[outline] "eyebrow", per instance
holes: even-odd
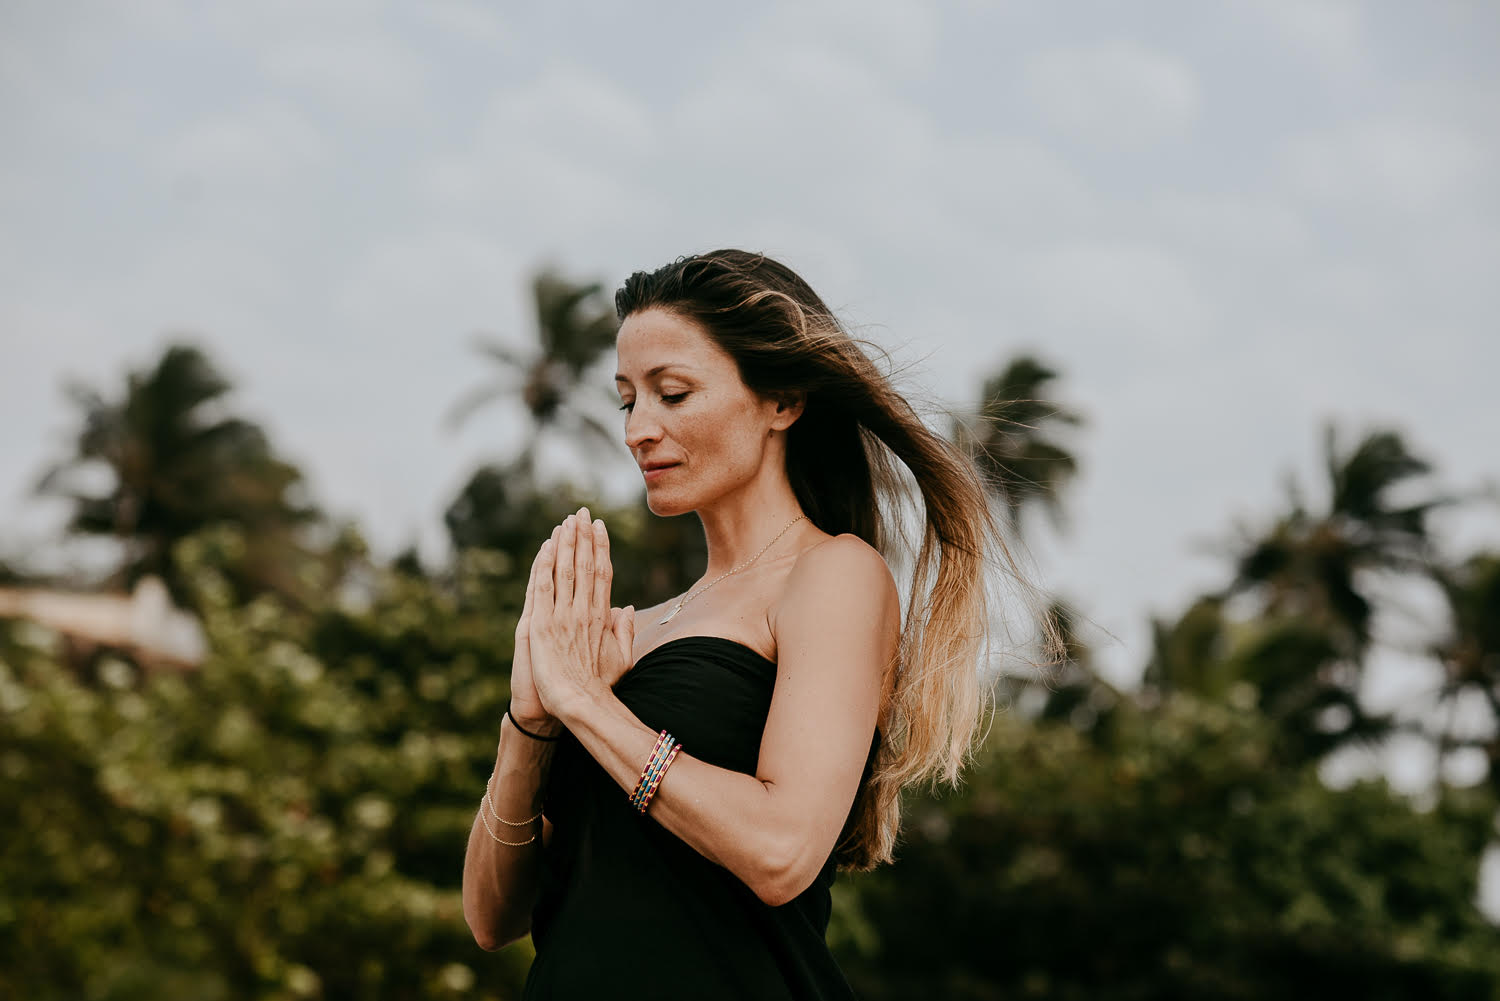
[[[691,369],[691,367],[678,362],[670,362],[656,366],[645,373],[643,378],[648,380],[667,369],[677,367]],[[629,378],[618,372],[615,376],[615,383],[629,382]]]

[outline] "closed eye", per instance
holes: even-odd
[[[688,391],[674,394],[664,394],[661,398],[663,402],[669,405],[676,405],[682,403],[689,395]],[[619,407],[620,411],[630,412],[633,407],[633,401],[627,401]]]

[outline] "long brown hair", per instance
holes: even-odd
[[[896,657],[885,671],[877,731],[878,748],[864,776],[836,852],[843,868],[866,869],[890,860],[900,824],[902,789],[923,781],[956,783],[981,731],[992,689],[980,678],[993,624],[987,568],[995,554],[1003,572],[1025,592],[1034,593],[1004,540],[974,464],[955,446],[929,428],[806,282],[786,266],[763,255],[728,249],[681,258],[657,270],[632,274],[615,295],[618,318],[654,307],[694,321],[735,360],[746,387],[767,398],[805,392],[805,410],[787,433],[787,472],[798,501],[813,524],[830,535],[852,532],[896,564],[901,554],[900,516],[919,495],[924,526],[910,566],[907,612]],[[1060,649],[1060,639],[1046,616],[1037,617],[1049,655]]]

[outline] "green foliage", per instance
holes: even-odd
[[[112,534],[128,544],[123,578],[154,570],[203,618],[211,653],[196,673],[151,675],[106,650],[90,672],[75,671],[57,638],[24,623],[0,622],[0,853],[0,996],[39,999],[514,998],[531,959],[527,943],[485,954],[462,920],[459,880],[470,823],[492,761],[525,578],[537,544],[578,500],[536,487],[531,445],[510,465],[479,468],[446,513],[453,562],[430,576],[414,552],[376,567],[352,527],[315,547],[293,532],[312,511],[294,500],[301,474],[273,456],[258,428],[213,414],[228,385],[195,350],[173,347],[115,401],[75,389],[84,416],[75,451],[46,482],[75,501],[73,531]],[[1330,791],[1313,770],[1328,748],[1383,733],[1354,699],[1370,639],[1372,600],[1360,590],[1369,572],[1427,572],[1442,586],[1454,624],[1430,651],[1446,670],[1442,699],[1477,693],[1500,712],[1495,628],[1500,562],[1490,553],[1451,568],[1428,566],[1425,515],[1446,497],[1395,507],[1390,489],[1427,469],[1392,432],[1372,435],[1342,456],[1328,433],[1329,508],[1312,514],[1301,503],[1238,553],[1234,582],[1157,629],[1143,694],[1123,694],[1097,678],[1067,602],[1047,610],[1067,640],[1067,660],[1038,720],[1000,715],[964,788],[943,799],[912,797],[898,864],[836,885],[830,941],[863,998],[1234,999],[1313,996],[1500,998],[1500,933],[1474,909],[1479,857],[1493,830],[1500,746],[1489,738],[1490,787],[1441,790],[1432,809],[1420,810],[1376,782]],[[587,409],[585,374],[613,338],[614,319],[598,288],[543,274],[536,279],[537,345],[527,354],[489,343],[499,378],[460,401],[455,421],[497,396],[518,396],[537,430],[615,441]],[[1077,463],[1047,435],[1078,416],[1039,397],[1056,372],[1023,357],[985,385],[980,420],[956,427],[1012,521],[1034,499],[1054,512]],[[652,604],[684,590],[703,568],[702,537],[695,518],[657,519],[640,504],[592,509],[611,525],[616,603]],[[104,462],[116,476],[107,495],[75,491],[65,479],[78,466]],[[1229,599],[1248,594],[1258,607],[1243,618],[1226,615]]]
[[[102,672],[104,688],[84,688],[42,653],[9,657],[0,674],[2,809],[17,832],[0,847],[0,996],[35,998],[511,997],[529,960],[525,945],[488,955],[475,946],[462,919],[458,878],[474,808],[491,765],[518,602],[515,569],[504,559],[474,557],[460,566],[452,593],[407,576],[379,574],[316,613],[297,612],[267,595],[242,608],[229,603],[231,588],[205,559],[232,542],[219,533],[184,546],[214,652],[198,673],[138,679],[123,660]]]
[[[53,466],[38,483],[38,491],[67,497],[72,507],[68,530],[78,534],[113,537],[125,550],[117,580],[127,588],[145,574],[159,575],[179,602],[188,597],[184,574],[171,555],[178,541],[209,526],[228,522],[243,529],[248,553],[232,583],[247,597],[269,589],[296,593],[282,571],[286,557],[296,549],[295,529],[317,517],[317,510],[305,499],[302,472],[275,454],[263,429],[253,422],[223,415],[222,408],[233,387],[202,351],[191,345],[170,345],[150,369],[128,373],[124,390],[114,399],[82,385],[70,386],[69,396],[80,411],[81,425],[74,437],[73,453]],[[110,484],[102,492],[78,486],[77,476],[92,469],[106,470]]]
[[[1034,723],[1009,713],[998,716],[975,771],[959,794],[913,802],[896,865],[850,882],[841,921],[856,913],[855,931],[839,930],[840,960],[863,998],[1233,999],[1318,996],[1500,998],[1500,934],[1474,907],[1479,856],[1491,830],[1494,803],[1482,790],[1446,790],[1436,808],[1424,814],[1373,781],[1338,792],[1324,787],[1312,770],[1277,767],[1273,727],[1251,709],[1255,694],[1242,687],[1221,705],[1178,694],[1150,712],[1125,703],[1091,736],[1060,723]]]

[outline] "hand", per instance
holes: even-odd
[[[602,522],[590,522],[586,507],[560,525],[542,548],[535,565],[529,643],[533,678],[539,700],[549,713],[565,722],[573,710],[607,689],[629,669],[633,644],[633,608],[616,612],[608,606],[612,574],[607,533]]]
[[[599,655],[599,676],[611,689],[633,665],[633,653],[635,626],[633,605],[622,609],[610,608],[609,627],[602,637]]]
[[[521,726],[534,733],[553,734],[561,729],[561,724],[543,706],[535,687],[530,652],[530,626],[535,600],[536,583],[541,556],[540,550],[531,567],[524,597],[523,608],[516,627],[510,682],[510,713]]]

